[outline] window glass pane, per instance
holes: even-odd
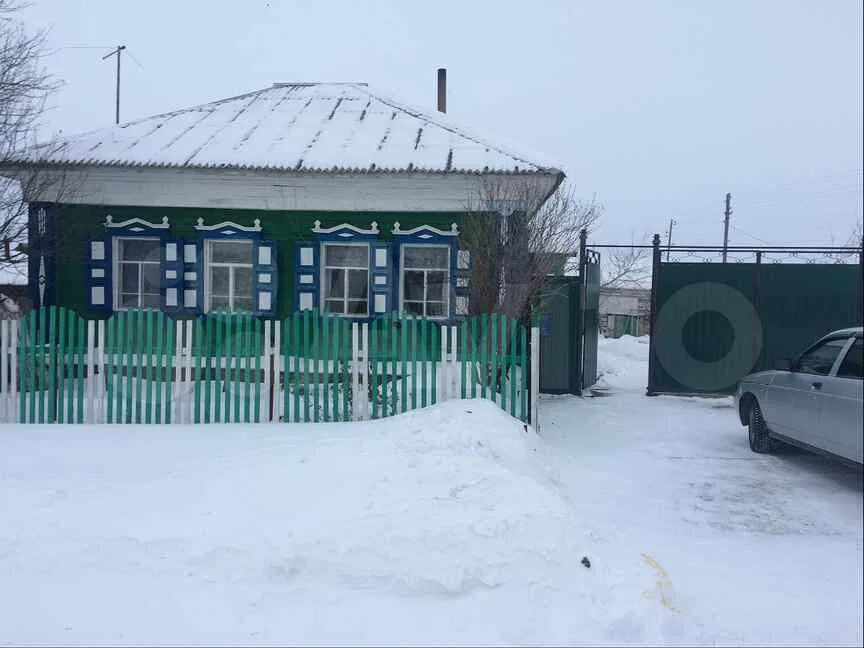
[[[234,267],[234,293],[235,297],[250,298],[251,302],[252,290],[252,271],[251,267]]]
[[[404,267],[417,268],[429,268],[446,269],[448,266],[448,249],[439,247],[405,246],[403,251],[404,257]]]
[[[352,299],[366,299],[368,296],[368,271],[364,270],[350,270],[348,280],[348,297]]]
[[[160,266],[157,264],[144,264],[141,266],[142,278],[142,292],[151,294],[155,293],[158,294],[160,285]]]
[[[142,307],[160,307],[160,297],[158,293],[156,294],[148,294],[142,295],[141,302]]]
[[[369,258],[369,253],[368,246],[325,245],[325,265],[330,266],[345,267],[349,266],[354,267],[368,268]]]
[[[252,265],[252,241],[246,240],[239,240],[237,241],[213,241],[210,243],[211,247],[211,261],[221,263],[240,263]]]
[[[227,297],[229,293],[229,275],[230,271],[228,267],[220,266],[211,266],[210,271],[211,282],[210,291],[213,296],[218,295]]]
[[[125,308],[133,307],[133,308],[138,306],[138,294],[120,293],[120,307]]]
[[[838,370],[837,376],[839,377],[864,379],[864,354],[862,354],[862,348],[864,348],[864,344],[862,344],[862,338],[857,338],[848,351]]]
[[[137,264],[120,264],[120,291],[124,293],[136,293],[137,295],[139,284],[138,278],[139,268]]]
[[[345,270],[337,269],[327,269],[325,272],[325,297],[329,298],[344,297],[344,276]]]
[[[348,314],[353,315],[363,315],[367,314],[368,310],[368,304],[366,300],[361,301],[357,300],[350,300],[348,303]]]
[[[235,297],[234,302],[233,311],[241,311],[252,312],[252,301],[251,297]]]
[[[159,240],[121,239],[119,242],[121,260],[129,261],[134,260],[138,261],[149,260],[156,262],[160,260]]]
[[[210,306],[211,310],[224,309],[229,309],[229,297],[226,295],[211,295]]]
[[[798,372],[821,375],[828,375],[842,347],[846,344],[847,339],[843,339],[831,340],[808,352],[801,357],[798,366]]]
[[[417,302],[405,301],[403,307],[404,305],[404,311],[410,314],[423,315],[423,302]]]
[[[406,301],[411,300],[422,300],[424,297],[423,287],[424,279],[424,273],[421,271],[405,271],[403,275],[404,285],[404,298]]]
[[[445,288],[447,281],[447,272],[432,271],[427,273],[427,289],[426,298],[430,300],[443,301],[445,293]]]
[[[325,301],[325,310],[330,313],[344,314],[344,303],[342,299],[334,300],[329,299]]]
[[[426,312],[427,316],[432,317],[442,317],[446,316],[446,304],[438,302],[427,302]]]

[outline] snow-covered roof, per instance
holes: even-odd
[[[560,173],[557,169],[533,162],[520,155],[505,150],[433,116],[384,97],[360,83],[285,83],[242,95],[81,134],[27,150],[14,161],[20,164],[105,165],[115,166],[262,169],[316,172],[369,172]]]

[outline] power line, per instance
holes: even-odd
[[[745,231],[740,228],[730,224],[730,227],[734,230],[756,241],[769,245],[775,245],[775,243],[770,242],[749,233],[749,232]]]

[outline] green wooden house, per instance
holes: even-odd
[[[563,180],[563,172],[506,151],[447,123],[440,114],[429,115],[387,98],[358,83],[284,83],[247,94],[102,129],[27,150],[2,170],[4,176],[22,178],[30,205],[28,287],[34,306],[60,304],[92,318],[131,308],[156,307],[181,318],[223,308],[279,318],[310,308],[362,320],[391,312],[406,312],[444,321],[455,319],[468,305],[470,256],[459,248],[459,229],[472,196],[487,181],[532,183],[547,196]]]

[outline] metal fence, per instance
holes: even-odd
[[[381,418],[454,398],[487,398],[521,421],[536,423],[539,368],[539,331],[497,314],[476,316],[454,324],[407,316],[389,316],[362,323],[305,311],[283,320],[265,320],[242,314],[215,313],[192,320],[174,320],[161,312],[148,309],[118,312],[106,320],[85,320],[71,310],[51,306],[32,311],[24,319],[0,321],[0,419],[9,423],[227,423],[348,421]]]
[[[660,246],[659,237],[655,236],[653,248],[649,371],[647,394],[727,394],[733,392],[740,378],[751,372],[773,368],[776,360],[793,356],[815,339],[833,330],[858,325],[862,323],[862,247],[765,247]]]

